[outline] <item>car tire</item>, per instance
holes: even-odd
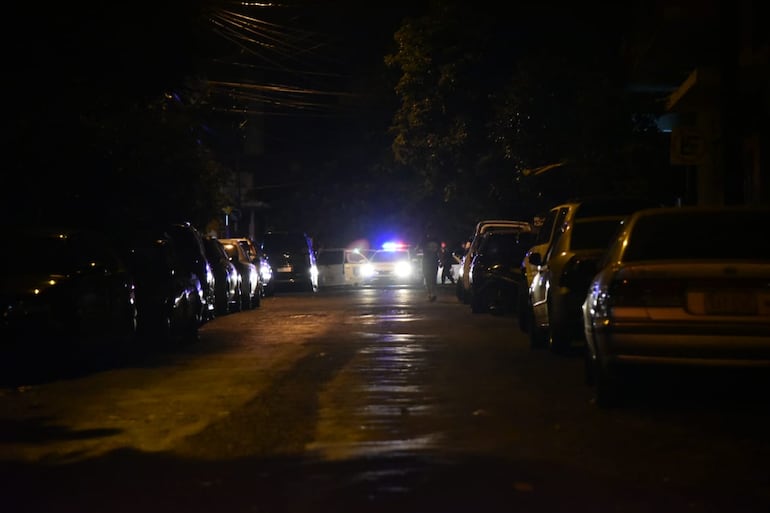
[[[232,299],[231,303],[229,304],[229,308],[228,312],[232,314],[232,313],[236,313],[242,311],[242,302],[240,290],[239,286],[236,291],[235,295]]]
[[[229,313],[230,305],[228,301],[227,294],[226,290],[223,288],[217,291],[215,303],[216,308],[215,309],[217,315],[225,315]]]
[[[242,300],[240,283],[236,288],[235,295],[232,299],[232,303],[230,305],[230,313],[236,313],[242,311],[243,302]]]
[[[487,301],[486,294],[484,290],[477,290],[472,293],[469,302],[472,313],[476,314],[485,313],[489,312],[489,305]]]
[[[511,308],[510,305],[510,301],[506,296],[505,289],[497,283],[492,283],[487,288],[486,295],[487,311],[488,311],[495,315],[504,315],[510,312]]]
[[[252,307],[252,298],[249,292],[250,288],[247,283],[246,285],[242,285],[241,294],[241,311],[250,310]],[[244,293],[244,288],[246,290]]]
[[[462,284],[462,280],[457,280],[455,288],[456,297],[461,303],[465,303],[464,297],[465,295],[465,291]]]
[[[547,341],[549,350],[553,353],[557,354],[561,354],[566,352],[570,346],[570,342],[569,338],[565,336],[563,331],[555,320],[549,316],[549,325],[547,333]]]

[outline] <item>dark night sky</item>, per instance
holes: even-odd
[[[416,2],[335,0],[295,2],[258,11],[264,32],[259,37],[274,37],[272,48],[249,54],[214,34],[210,19],[195,8],[229,4],[219,0],[153,2],[142,0],[128,4],[104,3],[54,4],[41,9],[29,4],[14,6],[16,17],[27,29],[18,35],[5,34],[10,59],[7,63],[11,102],[7,119],[15,127],[24,127],[39,135],[43,152],[47,137],[56,137],[56,132],[34,116],[83,115],[81,105],[102,97],[126,95],[151,96],[176,85],[187,73],[199,73],[211,80],[246,82],[304,88],[322,93],[360,91],[373,85],[385,92],[393,86],[383,80],[385,54],[393,50],[393,34],[404,17],[422,14],[430,0]],[[353,137],[362,135],[362,128],[385,133],[396,105],[394,96],[375,104],[364,98],[342,101],[337,96],[321,94],[312,98],[320,103],[328,102],[327,109],[321,111],[270,106],[256,145],[265,156],[330,160],[354,146]],[[473,4],[472,9],[500,9],[495,2],[488,5]],[[43,172],[72,172],[63,160],[56,169]],[[504,9],[500,13],[501,26],[506,27],[508,15]],[[557,32],[540,32],[555,41]],[[287,169],[291,165],[277,163],[275,169]],[[555,21],[549,14],[546,24],[552,28]],[[249,105],[258,110],[266,105]],[[521,29],[522,19],[510,19],[517,22]]]

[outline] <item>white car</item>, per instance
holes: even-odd
[[[325,248],[318,251],[316,258],[316,263],[318,270],[319,287],[359,286],[362,281],[362,275],[363,267],[368,263],[368,259],[363,252],[357,249],[337,248]]]
[[[404,245],[377,250],[371,255],[368,262],[362,266],[362,273],[363,283],[369,285],[411,285],[422,281],[421,270],[412,257],[410,249]]]

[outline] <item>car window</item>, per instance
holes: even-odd
[[[603,219],[591,219],[575,220],[571,231],[570,240],[570,245],[572,250],[597,249],[602,249],[608,247],[614,235],[620,227],[620,222],[623,218],[607,218]]]
[[[234,258],[238,261],[240,258],[240,245],[233,243],[223,243],[224,249],[229,258]]]
[[[245,240],[241,240],[239,243],[244,252],[247,256],[250,261],[256,260],[258,256],[252,244]]]
[[[556,220],[558,212],[557,210],[551,210],[547,215],[544,221],[537,234],[535,242],[533,245],[537,245],[547,243],[551,238],[551,234],[553,230]]]
[[[409,259],[409,255],[407,251],[378,251],[371,257],[371,262],[377,263],[388,262],[395,262]]]
[[[640,217],[634,226],[623,255],[623,261],[634,261],[656,259],[679,259],[698,260],[721,259],[770,259],[770,241],[763,234],[770,221],[768,215],[758,215],[748,212],[722,212],[716,211],[689,215],[684,212],[676,212]]]
[[[281,251],[304,252],[308,252],[308,243],[306,238],[300,234],[282,233],[268,233],[263,236],[262,245],[263,243],[263,249],[267,252]]]
[[[550,244],[546,251],[544,260],[547,261],[551,256],[552,251],[565,231],[565,220],[570,211],[570,207],[561,207],[558,211],[554,221],[553,231],[554,231]]]
[[[348,251],[345,255],[346,260],[348,263],[357,264],[365,263],[367,259],[364,255],[358,252],[354,251]]]

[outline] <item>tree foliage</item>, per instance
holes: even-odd
[[[401,101],[392,123],[394,157],[422,177],[427,192],[439,192],[444,201],[476,216],[530,213],[555,201],[578,195],[611,193],[644,187],[645,173],[661,162],[649,158],[640,166],[639,153],[662,155],[654,126],[642,125],[623,83],[623,63],[619,57],[620,32],[588,5],[549,9],[549,4],[512,8],[511,16],[503,19],[458,3],[436,2],[428,15],[406,21],[395,35],[397,50],[386,58],[386,63],[401,72],[395,90]],[[536,173],[537,168],[564,162],[547,173]]]

